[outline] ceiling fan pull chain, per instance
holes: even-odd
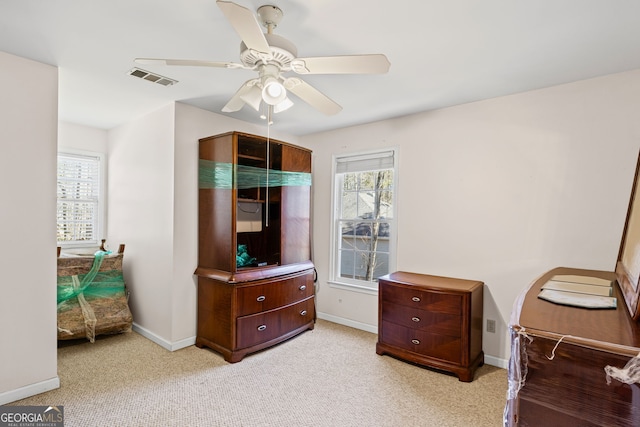
[[[272,112],[273,108],[270,104],[267,107],[267,129],[266,152],[266,171],[265,206],[265,227],[269,227],[269,212],[270,208],[269,203],[269,179],[270,157],[270,128],[272,121]]]

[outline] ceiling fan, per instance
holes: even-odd
[[[257,8],[257,16],[268,31],[263,33],[259,23],[252,11],[244,7],[229,1],[217,0],[217,4],[242,40],[240,47],[240,63],[196,60],[141,58],[134,59],[136,63],[158,65],[215,67],[253,70],[258,72],[258,77],[246,81],[222,109],[223,113],[239,111],[246,104],[259,111],[263,100],[267,105],[269,115],[283,111],[291,107],[294,103],[289,99],[287,90],[324,114],[333,115],[341,111],[342,107],[325,95],[298,77],[286,77],[282,74],[289,71],[302,75],[307,74],[379,74],[388,72],[390,63],[384,54],[372,54],[298,58],[296,46],[285,38],[272,33],[283,17],[282,9],[269,4]]]

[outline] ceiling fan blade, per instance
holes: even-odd
[[[217,4],[240,37],[244,43],[248,48],[256,51],[270,58],[272,57],[271,51],[269,45],[253,12],[246,8],[231,2],[218,0]]]
[[[245,103],[249,103],[253,107],[250,102],[248,102],[244,99],[252,99],[251,97],[247,98],[250,93],[257,89],[259,93],[260,91],[255,84],[257,81],[257,79],[253,79],[244,83],[223,108],[222,111],[225,112],[232,112],[239,111],[243,107]]]
[[[382,74],[389,71],[390,63],[385,55],[381,54],[367,54],[363,55],[354,55],[340,56],[320,57],[298,58],[291,62],[291,67],[293,71],[299,74]]]
[[[221,62],[198,60],[165,59],[147,58],[137,58],[133,60],[138,64],[155,65],[182,66],[216,67],[223,68],[248,68],[241,64],[226,62]]]
[[[284,80],[284,87],[313,107],[327,115],[332,115],[336,114],[342,110],[342,107],[313,87],[299,78],[292,77]]]

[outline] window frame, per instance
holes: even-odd
[[[330,247],[329,278],[328,282],[330,287],[374,295],[378,295],[378,282],[340,277],[340,256],[341,226],[340,228],[342,205],[342,186],[343,180],[338,176],[344,174],[338,171],[338,162],[345,159],[380,155],[386,152],[393,152],[393,168],[393,183],[391,187],[393,202],[391,219],[385,219],[389,224],[389,260],[389,273],[395,271],[397,263],[398,196],[397,192],[398,186],[398,163],[399,151],[397,147],[386,147],[379,149],[355,152],[346,154],[333,154],[332,159],[332,193],[331,228]],[[367,169],[372,171],[377,169]]]
[[[101,240],[106,238],[106,159],[105,153],[68,148],[64,148],[57,151],[56,161],[58,165],[58,156],[67,156],[72,157],[97,159],[99,163],[98,173],[99,187],[96,230],[94,236],[94,240],[82,241],[57,241],[57,246],[67,249],[76,248],[83,248],[100,246]],[[56,193],[56,206],[58,202],[58,198]],[[56,181],[58,168],[56,165]],[[56,236],[57,234],[57,222],[56,220]]]

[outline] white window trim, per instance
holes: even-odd
[[[398,167],[399,149],[396,147],[387,148],[336,155],[332,155],[332,171],[331,175],[332,183],[332,199],[331,222],[329,279],[327,282],[330,287],[340,289],[372,295],[378,295],[378,286],[377,282],[369,282],[361,280],[349,279],[338,277],[338,268],[336,264],[336,258],[338,249],[337,232],[338,223],[337,218],[340,216],[338,198],[341,194],[341,190],[337,188],[336,173],[338,159],[359,156],[365,157],[379,153],[393,151],[394,164],[393,162],[394,176],[392,191],[394,199],[393,208],[393,219],[389,221],[390,227],[389,250],[389,273],[396,271],[397,259],[397,251],[398,219],[397,200],[399,176]]]
[[[101,244],[101,239],[106,239],[106,192],[107,188],[106,163],[106,157],[105,153],[82,150],[71,148],[63,148],[57,151],[57,155],[70,155],[91,157],[95,157],[99,158],[100,164],[100,185],[98,202],[99,206],[98,213],[98,223],[96,241],[94,242],[71,243],[67,242],[57,242],[57,245],[64,249],[77,248],[92,248]]]

